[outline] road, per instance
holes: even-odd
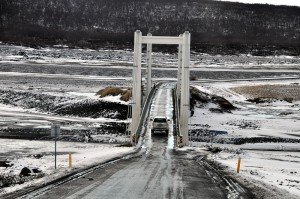
[[[35,198],[46,199],[54,198],[57,199],[61,198],[72,199],[129,198],[180,198],[212,198],[216,199],[221,198],[239,198],[238,194],[230,194],[223,181],[217,181],[211,177],[210,172],[207,168],[195,161],[196,154],[190,153],[190,151],[175,151],[166,147],[167,143],[167,138],[158,136],[153,138],[153,145],[151,151],[135,158],[122,160],[116,163],[95,171],[83,177],[70,181],[55,188]],[[244,196],[243,198],[252,198]]]
[[[235,188],[230,188],[231,184],[226,184],[225,180],[215,175],[213,170],[198,161],[203,155],[198,152],[187,150],[173,150],[172,122],[170,122],[170,132],[168,136],[161,134],[150,135],[150,127],[147,131],[144,144],[140,153],[134,157],[121,160],[94,171],[84,176],[65,183],[35,197],[40,199],[63,198],[71,199],[116,198],[187,198],[238,198],[242,195],[245,198],[250,198],[242,187],[238,185],[235,187],[241,187],[237,192]],[[171,92],[172,84],[166,84],[158,90],[151,107],[150,118],[156,115],[163,115],[171,119],[173,110]],[[29,195],[29,199],[34,197]]]
[[[218,185],[214,183],[206,173],[204,169],[200,169],[198,164],[189,156],[187,152],[176,152],[166,147],[166,143],[167,139],[162,137],[157,137],[154,140],[151,152],[130,160],[124,160],[108,167],[94,172],[84,177],[69,182],[51,190],[37,198],[60,198],[75,199],[84,198],[88,199],[97,198],[225,198],[225,197]]]

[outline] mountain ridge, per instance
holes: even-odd
[[[48,44],[69,43],[80,46],[97,46],[104,43],[114,43],[114,45],[122,45],[133,44],[133,32],[138,29],[145,34],[150,32],[154,35],[178,35],[187,30],[192,33],[192,46],[242,46],[273,46],[289,48],[299,54],[300,38],[300,7],[240,3],[205,0],[131,0],[92,0],[88,1],[82,0],[67,0],[63,1],[55,0],[3,0],[0,4],[0,40],[4,41],[29,43],[35,41]]]

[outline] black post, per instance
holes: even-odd
[[[56,157],[57,149],[57,128],[55,125],[54,129],[55,135],[55,171],[57,167],[57,161]]]

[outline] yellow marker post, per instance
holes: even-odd
[[[134,133],[131,137],[131,142],[134,147],[136,143],[136,137]]]
[[[238,158],[237,169],[237,173],[241,172],[240,171],[241,157]]]
[[[179,148],[183,147],[183,136],[181,134],[179,137],[178,135],[179,141],[178,146]]]
[[[69,157],[68,160],[69,164],[69,168],[72,168],[72,155],[73,154],[69,153]]]

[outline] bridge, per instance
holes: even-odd
[[[150,32],[146,36],[142,36],[142,32],[138,30],[134,33],[134,53],[133,76],[132,103],[132,112],[131,135],[132,144],[136,144],[144,133],[145,129],[143,125],[149,114],[149,108],[155,89],[152,83],[152,77],[151,73],[152,67],[152,44],[165,45],[178,45],[178,67],[176,88],[174,92],[175,104],[175,136],[182,136],[182,145],[188,145],[188,123],[190,102],[189,83],[189,73],[190,51],[190,33],[187,31],[177,37],[159,36],[153,36]],[[143,98],[142,91],[142,46],[143,44],[147,45],[146,62],[147,71],[146,84],[146,93],[145,98]]]

